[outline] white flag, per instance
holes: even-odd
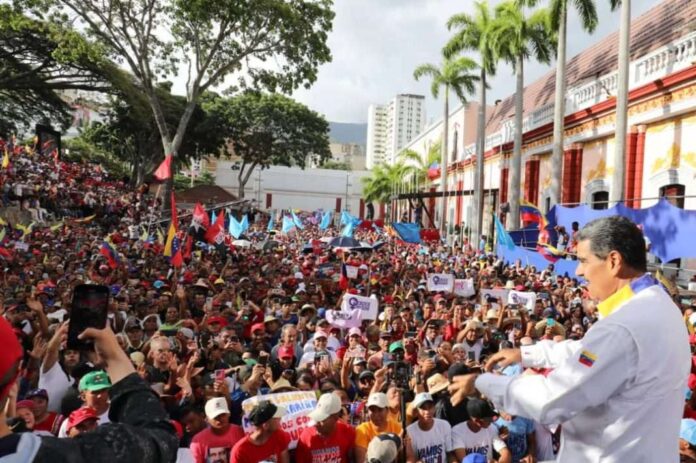
[[[474,286],[473,279],[455,279],[453,289],[454,294],[461,297],[469,297],[475,295],[475,290]]]

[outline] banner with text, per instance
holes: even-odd
[[[242,407],[244,414],[242,421],[243,428],[246,433],[250,433],[254,428],[248,418],[249,414],[259,401],[268,400],[277,406],[281,406],[286,409],[286,413],[281,419],[281,429],[290,435],[291,441],[289,449],[295,449],[301,432],[312,424],[311,419],[307,416],[309,412],[316,408],[317,402],[316,393],[312,391],[295,391],[293,392],[279,393],[256,396],[247,399],[242,402]]]
[[[491,308],[498,309],[502,306],[496,301],[506,301],[510,290],[502,288],[495,289],[480,289],[481,301],[482,304],[486,302],[490,304]]]
[[[370,297],[358,296],[360,295],[344,294],[341,306],[341,312],[352,312],[354,310],[361,310],[361,320],[375,320],[378,315],[378,300]]]
[[[428,291],[433,292],[438,292],[442,291],[447,292],[452,292],[454,283],[454,275],[448,274],[428,274],[427,279],[427,287]]]
[[[362,318],[362,310],[358,309],[354,309],[352,310],[327,310],[325,314],[325,318],[332,326],[343,329],[348,329],[361,326]]]
[[[507,304],[517,304],[525,306],[526,310],[531,313],[534,309],[536,301],[536,293],[532,292],[524,292],[516,291],[512,290],[508,295]]]
[[[475,295],[475,290],[474,286],[473,279],[455,279],[453,289],[454,294],[461,297],[469,297]]]

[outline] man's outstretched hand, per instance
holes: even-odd
[[[487,373],[488,372],[492,371],[495,366],[498,365],[500,369],[504,368],[512,364],[519,363],[521,362],[521,353],[520,349],[504,349],[489,357],[485,364],[484,369]]]

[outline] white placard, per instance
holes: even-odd
[[[242,407],[244,414],[242,421],[243,429],[248,434],[255,428],[248,418],[250,412],[259,401],[268,400],[277,406],[285,407],[286,413],[280,420],[281,429],[290,435],[291,441],[288,449],[293,449],[296,447],[301,431],[311,425],[312,421],[307,415],[316,408],[317,400],[315,391],[296,391],[292,392],[277,393],[251,397],[242,402]]]
[[[22,251],[28,251],[29,249],[29,245],[26,243],[22,241],[18,241],[20,242],[16,242],[14,246],[15,248],[16,249]]]
[[[495,289],[481,289],[480,292],[481,297],[480,298],[481,303],[487,302],[486,298],[487,294],[496,299],[500,299],[502,301],[506,301],[510,290],[503,288],[497,288]],[[491,302],[490,304],[491,308],[499,309],[501,305],[496,302]]]
[[[534,309],[536,300],[536,292],[522,292],[513,290],[509,292],[507,302],[509,304],[517,304],[524,305],[527,311],[531,313]]]
[[[348,329],[361,326],[362,318],[362,310],[358,309],[354,309],[352,310],[327,310],[325,314],[325,318],[332,326],[343,329]]]
[[[358,276],[359,267],[348,265],[346,265],[346,274],[347,278],[352,279],[356,279]]]
[[[475,295],[475,290],[474,286],[473,279],[455,279],[453,289],[454,294],[461,297],[469,297]]]
[[[348,312],[352,313],[353,310],[361,310],[361,320],[375,320],[378,315],[378,308],[379,304],[377,299],[369,297],[359,296],[360,295],[344,294],[341,306],[341,312]]]
[[[455,278],[454,279],[454,275],[448,274],[428,274],[427,279],[427,287],[428,291],[433,292],[438,292],[442,291],[447,292],[452,292]]]

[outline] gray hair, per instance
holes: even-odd
[[[610,216],[594,220],[585,225],[578,233],[577,242],[589,241],[591,252],[599,258],[604,259],[613,251],[618,252],[627,266],[635,270],[643,272],[647,271],[646,247],[643,234],[634,222],[624,216]]]

